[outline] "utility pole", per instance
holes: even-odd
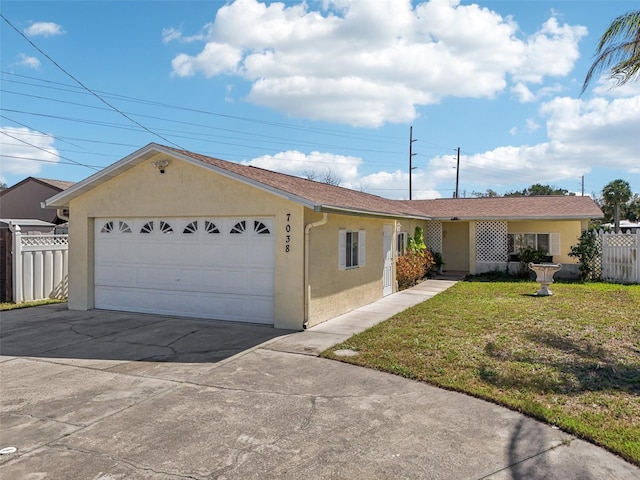
[[[459,198],[459,180],[460,160],[460,147],[458,147],[457,150],[457,157],[456,176],[455,198]]]
[[[415,139],[413,139],[412,132],[412,126],[410,126],[410,131],[409,154],[409,200],[412,200],[412,170],[416,168],[412,166],[412,159],[414,155],[416,155],[417,154],[413,153],[412,148],[413,142],[418,141]]]
[[[581,181],[582,185],[582,196],[584,196],[584,175],[582,175],[581,177],[582,183]]]

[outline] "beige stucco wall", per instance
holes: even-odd
[[[385,224],[392,227],[392,249],[395,259],[396,241],[396,224],[395,220],[335,214],[330,213],[326,224],[312,229],[310,233],[309,274],[310,293],[309,316],[309,326],[313,326],[326,320],[372,302],[382,297],[383,289],[382,279],[384,262],[383,253],[383,229]],[[353,231],[366,230],[366,264],[353,269],[339,270],[338,244],[339,240],[339,228]],[[323,215],[306,209],[305,223],[310,223],[321,219]],[[393,279],[395,279],[395,262]]]
[[[577,244],[583,228],[583,222],[579,220],[553,221],[543,221],[538,220],[534,221],[508,221],[508,233],[560,233],[560,250],[561,254],[553,257],[554,262],[573,264],[577,263],[577,259],[568,256],[571,247]]]
[[[162,175],[147,160],[71,201],[69,269],[69,309],[84,310],[93,308],[94,219],[101,217],[171,217],[234,216],[273,216],[275,224],[276,265],[275,270],[275,328],[302,329],[304,312],[303,295],[304,223],[303,207],[278,196],[239,182],[183,161],[173,160]],[[285,251],[286,235],[291,235],[289,252]],[[291,226],[290,232],[285,231],[287,223]]]

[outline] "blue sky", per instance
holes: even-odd
[[[3,1],[0,37],[1,60],[0,181],[12,185],[29,176],[79,181],[151,142],[173,145],[203,154],[321,180],[329,171],[344,186],[391,198],[408,199],[409,131],[413,125],[413,198],[452,197],[456,185],[456,149],[460,148],[459,196],[492,189],[501,194],[541,182],[580,193],[583,175],[585,194],[598,193],[608,181],[623,177],[640,193],[640,81],[615,89],[606,78],[596,79],[581,97],[580,91],[600,35],[615,17],[640,6],[637,1],[501,1],[315,0],[274,3],[255,0],[217,1]]]

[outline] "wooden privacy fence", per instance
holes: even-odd
[[[66,299],[68,292],[68,235],[23,235],[19,226],[15,226],[12,242],[12,279],[13,293],[12,298],[15,303],[52,298]]]
[[[640,237],[640,230],[635,233],[613,233],[600,231],[598,235],[601,251],[600,264],[600,276],[602,280],[611,282],[622,283],[640,283],[640,263],[639,259]]]

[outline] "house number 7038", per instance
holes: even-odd
[[[285,252],[288,253],[290,252],[291,235],[290,234],[291,230],[291,226],[290,222],[291,214],[287,212],[286,217],[286,222],[285,229],[286,233],[285,240]]]

